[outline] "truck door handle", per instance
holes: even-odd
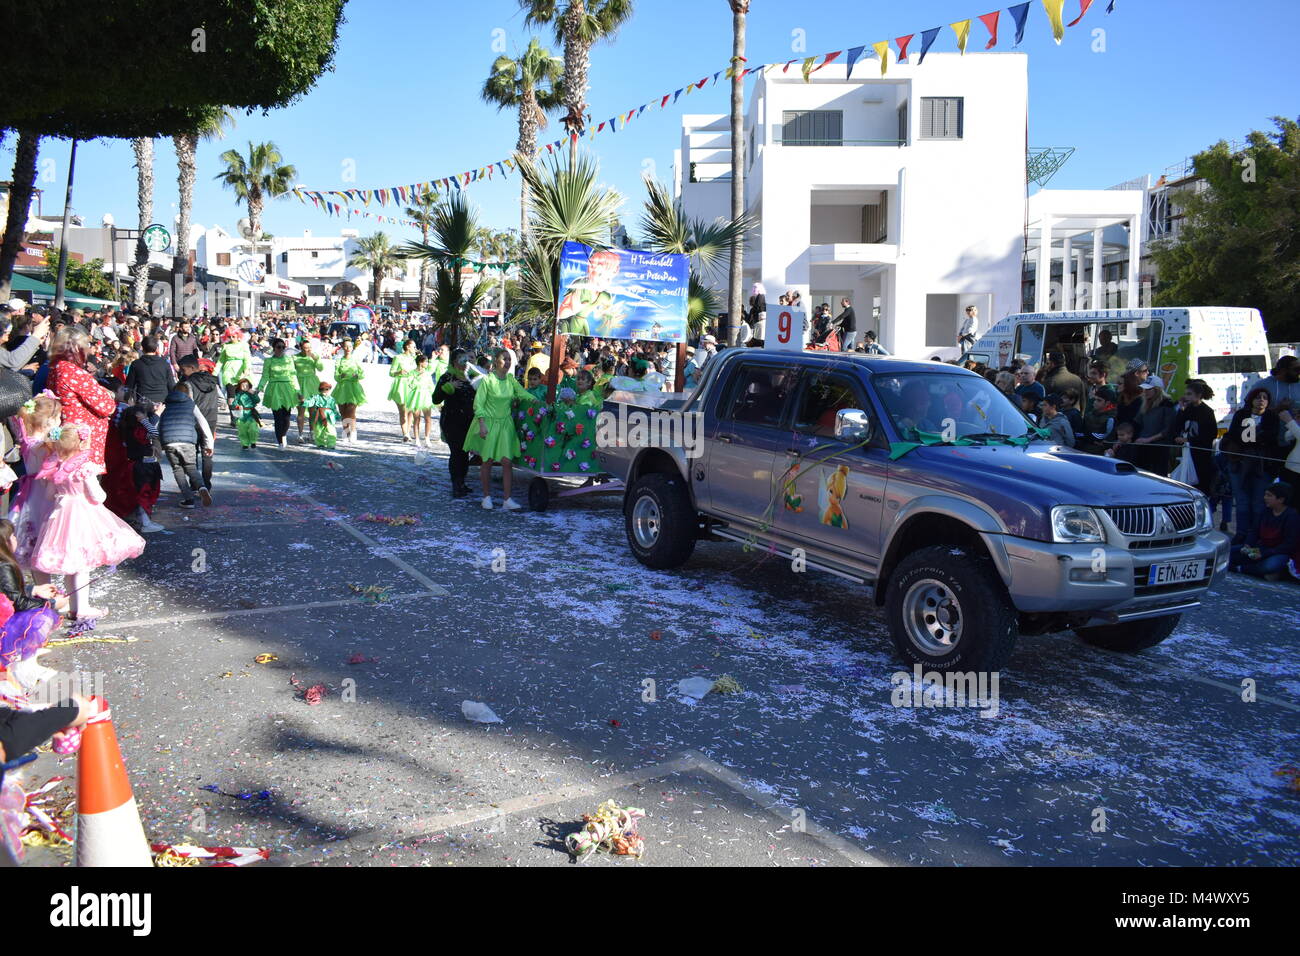
[[[733,439],[732,436],[726,435],[718,435],[716,438],[717,441],[724,443],[732,443]]]
[[[800,457],[801,453],[799,449],[795,448],[790,448],[786,450],[786,454],[792,456],[796,457]]]

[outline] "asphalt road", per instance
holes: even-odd
[[[221,429],[214,507],[184,513],[168,474],[156,516],[171,532],[149,536],[146,554],[102,579],[94,598],[113,612],[95,632],[134,640],[60,647],[44,661],[53,668],[101,674],[147,831],[155,842],[269,847],[272,865],[567,865],[562,838],[606,798],[644,807],[645,865],[958,865],[1247,865],[1300,863],[1300,797],[1276,771],[1299,760],[1300,661],[1295,653],[1296,586],[1233,578],[1164,645],[1134,657],[1093,650],[1069,634],[1024,638],[1001,678],[996,716],[975,709],[894,707],[891,678],[898,670],[880,613],[850,586],[726,544],[702,544],[684,570],[652,573],[627,553],[618,497],[571,498],[544,513],[483,511],[477,500],[451,501],[442,450],[426,456],[399,442],[392,407],[374,404],[362,409],[363,445],[326,455],[308,446],[241,452],[230,428]],[[727,675],[743,690],[694,702],[675,692],[679,679]],[[474,724],[462,715],[462,700],[487,702],[502,723]],[[44,756],[28,780],[72,772],[72,761]],[[416,515],[419,524],[392,528],[363,515]],[[30,864],[66,864],[68,852],[34,851]],[[317,706],[305,703],[300,690],[322,682],[329,690]],[[353,588],[387,587],[378,603]],[[639,865],[602,856],[595,865]]]

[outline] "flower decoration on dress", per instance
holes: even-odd
[[[580,471],[585,472],[590,471],[590,463],[585,461],[579,463],[579,467]]]
[[[544,441],[544,445],[548,448],[554,447],[556,443],[556,439],[552,436],[548,436]]]

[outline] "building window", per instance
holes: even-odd
[[[288,252],[286,251],[281,253],[281,262],[287,264],[288,262]]]
[[[843,111],[827,111],[784,111],[783,120],[782,143],[788,146],[843,146]]]
[[[326,295],[326,287],[322,284],[317,285],[308,285],[308,295],[315,297],[321,297]]]
[[[898,108],[898,132],[897,139],[898,145],[902,146],[907,145],[909,138],[909,121],[908,105],[905,100]]]
[[[921,97],[921,139],[963,139],[964,97]]]
[[[311,252],[311,256],[314,260],[315,259],[319,257],[319,252],[317,251],[313,251]]]
[[[216,254],[216,264],[219,266],[231,266],[231,254],[228,252]]]

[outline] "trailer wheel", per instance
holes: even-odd
[[[948,545],[925,547],[907,556],[899,564],[887,584],[886,615],[895,647],[905,661],[936,671],[994,672],[1006,664],[1012,653],[1019,633],[1018,615],[998,574],[988,559]]]
[[[626,535],[633,554],[642,564],[655,569],[669,569],[678,567],[687,561],[695,549],[698,518],[680,477],[651,473],[637,479],[627,493],[624,506]]]
[[[549,506],[550,492],[548,482],[543,477],[535,477],[530,481],[527,492],[530,509],[536,512],[545,512]]]
[[[1110,625],[1074,629],[1076,633],[1085,643],[1108,650],[1131,653],[1153,647],[1172,635],[1181,619],[1180,613]]]

